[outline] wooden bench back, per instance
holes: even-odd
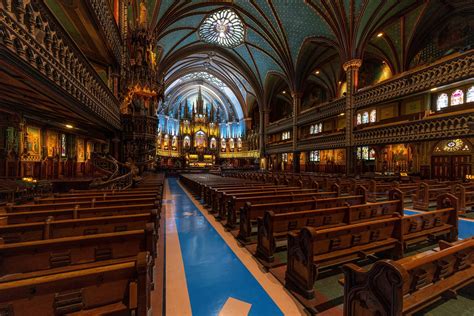
[[[13,243],[60,238],[78,236],[126,231],[133,230],[144,229],[147,223],[153,223],[157,230],[159,226],[157,209],[150,212],[139,214],[102,217],[79,219],[63,220],[55,221],[54,217],[50,217],[44,222],[0,226],[0,236],[6,244]]]
[[[0,245],[0,255],[2,259],[0,263],[0,274],[3,275],[32,272],[66,266],[81,264],[105,260],[116,259],[134,256],[140,252],[147,251],[151,253],[153,257],[156,257],[156,236],[155,229],[153,224],[147,224],[145,229],[131,231],[63,238]]]
[[[386,260],[377,261],[368,271],[353,264],[347,264],[342,267],[345,276],[344,287],[344,316],[383,315],[395,316],[406,314],[412,314],[441,298],[449,291],[454,291],[473,280],[474,276],[474,239],[470,238],[466,240],[452,244],[440,241],[440,251],[422,253],[396,261]]]
[[[157,210],[159,215],[160,211],[155,204],[136,204],[134,205],[113,206],[94,208],[87,208],[67,210],[58,210],[42,211],[26,212],[10,213],[0,216],[0,221],[1,225],[17,224],[39,222],[43,222],[52,216],[57,220],[78,219],[82,218],[99,217],[123,215],[127,215],[138,214],[151,211],[152,210]]]
[[[5,315],[60,315],[86,312],[90,315],[107,314],[133,314],[143,316],[149,315],[151,311],[151,302],[150,298],[153,260],[147,252],[142,252],[127,261],[115,264],[90,266],[83,269],[54,274],[34,276],[18,281],[13,281],[0,283],[0,314]]]
[[[6,208],[8,213],[28,212],[36,211],[55,210],[63,210],[79,208],[79,209],[86,208],[96,208],[112,206],[134,205],[139,204],[155,204],[159,205],[161,201],[155,197],[150,198],[146,198],[116,199],[108,201],[95,200],[91,201],[81,202],[57,203],[49,204],[34,204],[14,205],[10,205]]]

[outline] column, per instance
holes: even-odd
[[[353,94],[357,91],[358,81],[358,71],[363,61],[359,59],[353,59],[343,64],[343,68],[346,73],[347,84],[346,101],[345,113],[346,123],[345,141],[346,153],[346,174],[352,174],[355,172],[356,152],[354,145],[353,135],[354,119],[354,103]]]
[[[302,92],[292,92],[293,104],[293,111],[292,134],[292,142],[293,162],[293,166],[292,171],[296,173],[300,172],[300,153],[297,149],[298,141],[298,129],[297,120],[301,105]]]

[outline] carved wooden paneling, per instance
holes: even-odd
[[[432,88],[460,81],[464,79],[472,78],[474,75],[474,49],[468,52],[450,59],[439,62],[425,68],[408,73],[398,78],[390,79],[366,90],[357,92],[354,96],[355,107],[358,108],[409,95],[418,92],[426,91]]]
[[[19,0],[15,5],[5,6],[4,1],[0,2],[0,44],[12,55],[12,59],[21,59],[34,69],[50,80],[50,84],[59,88],[65,93],[74,98],[85,110],[90,111],[115,128],[120,128],[118,101],[73,41],[41,0],[32,0],[28,3]]]
[[[474,113],[458,115],[447,117],[428,119],[384,127],[365,129],[354,132],[354,137],[355,145],[361,145],[408,142],[458,137],[465,137],[470,135],[474,135],[474,131],[469,129],[468,122],[474,122]]]
[[[122,42],[120,33],[117,25],[115,21],[108,1],[104,0],[86,0],[94,13],[103,34],[108,45],[112,51],[117,62],[121,62],[122,54],[121,55],[122,47]]]

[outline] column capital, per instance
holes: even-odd
[[[302,98],[303,94],[303,92],[299,92],[299,91],[297,92],[291,92],[291,95],[293,99],[298,98]]]
[[[348,71],[350,69],[356,69],[360,68],[362,64],[362,60],[360,59],[353,59],[344,63],[343,66],[344,71]]]

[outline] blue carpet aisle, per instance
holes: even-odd
[[[474,236],[474,221],[460,218],[458,223],[459,227],[459,238],[464,239],[469,237]],[[413,215],[419,213],[419,212],[409,210],[405,210],[405,215]]]
[[[249,315],[282,315],[282,312],[215,230],[179,185],[177,179],[170,178],[168,183],[176,211],[176,227],[178,232],[191,306],[193,315],[218,315],[224,305],[230,297],[251,304]]]

